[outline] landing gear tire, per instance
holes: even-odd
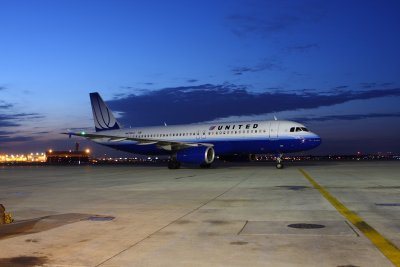
[[[206,164],[202,164],[201,163],[200,168],[206,169],[209,169],[211,166],[211,164],[208,164],[204,163]]]
[[[278,169],[282,169],[284,166],[282,162],[282,156],[284,155],[280,154],[281,155],[277,156],[276,161],[276,168]]]
[[[168,163],[168,168],[171,169],[179,169],[180,167],[180,162],[179,162],[175,160],[170,160]]]

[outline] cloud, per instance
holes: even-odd
[[[37,113],[19,113],[15,114],[0,114],[0,127],[7,127],[20,126],[22,122],[22,121],[27,120],[39,119],[44,118],[44,116]]]
[[[396,113],[379,113],[359,114],[337,115],[332,115],[317,117],[301,117],[293,118],[291,119],[297,121],[302,122],[319,122],[337,120],[344,120],[348,121],[364,119],[377,118],[400,118],[400,112]]]
[[[365,88],[366,89],[374,88],[378,86],[378,84],[374,82],[363,82],[365,83],[360,83],[361,87]]]
[[[199,81],[196,79],[188,79],[187,82],[190,83],[194,83]]]
[[[20,126],[20,124],[15,122],[16,121],[12,121],[12,119],[10,119],[8,115],[1,115],[0,113],[0,127],[7,127]]]
[[[120,86],[121,89],[128,90],[134,89],[134,87],[130,86]]]
[[[257,35],[262,37],[266,37],[275,33],[284,31],[304,23],[316,22],[323,18],[326,13],[326,4],[320,1],[305,1],[301,2],[295,1],[262,1],[252,6],[246,1],[246,10],[241,13],[233,14],[227,17],[228,26],[234,34],[240,37],[245,37],[249,35]]]
[[[21,136],[13,136],[14,132],[6,131],[0,131],[0,142],[16,142],[31,141],[35,139],[33,137]]]
[[[385,82],[381,83],[375,82],[364,82],[359,84],[362,88],[367,89],[375,88],[376,89],[384,87],[390,87],[388,86],[394,87],[395,85],[395,83],[391,82]]]
[[[7,87],[1,86],[0,87],[0,91],[7,89],[5,88]]]
[[[8,135],[12,133],[8,131],[0,131],[0,136]]]
[[[41,135],[45,134],[49,134],[52,132],[48,131],[43,131],[39,132],[35,132],[32,134]]]
[[[349,87],[347,85],[344,85],[340,86],[336,86],[335,89],[346,89]]]
[[[262,62],[256,65],[251,67],[247,66],[235,67],[230,71],[232,71],[234,75],[241,75],[245,73],[251,72],[251,73],[264,71],[269,70],[282,70],[282,67],[275,63],[275,62],[264,59]]]
[[[395,84],[392,82],[384,82],[386,83],[382,83],[379,85],[385,87],[389,86],[393,86]]]
[[[231,24],[231,29],[234,34],[240,37],[243,37],[249,34],[260,34],[263,36],[286,28],[297,20],[297,18],[293,18],[279,21],[280,20],[269,20],[248,15],[243,15],[238,14],[234,15],[228,16],[228,20]]]
[[[299,91],[299,93],[287,92],[282,91],[255,93],[248,91],[247,88],[231,84],[216,85],[210,84],[202,84],[204,85],[167,88],[155,91],[147,92],[139,95],[131,94],[123,98],[115,99],[108,102],[111,108],[122,113],[120,120],[127,126],[162,125],[164,121],[170,124],[190,123],[208,121],[231,116],[245,116],[258,115],[275,112],[315,108],[343,103],[353,100],[374,98],[386,96],[400,96],[400,88],[390,89],[384,89],[365,91],[332,91],[329,95],[311,91]]]
[[[8,109],[13,107],[13,105],[5,102],[4,101],[0,101],[0,109]]]
[[[92,131],[94,130],[94,126],[92,127],[88,127],[72,128],[67,128],[61,129],[66,132],[71,131],[71,132],[82,131]]]
[[[295,46],[291,46],[287,48],[290,51],[304,52],[312,49],[319,48],[319,45],[315,43],[310,43],[312,44],[299,45]]]
[[[4,136],[0,135],[0,142],[23,142],[34,141],[35,139],[34,137],[22,136]]]

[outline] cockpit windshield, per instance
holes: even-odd
[[[307,128],[303,127],[291,127],[290,130],[290,132],[300,132],[304,131],[305,132],[309,132],[309,130]]]

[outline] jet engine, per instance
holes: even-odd
[[[188,148],[178,151],[176,155],[176,160],[179,162],[190,164],[207,165],[211,164],[214,160],[215,156],[215,152],[213,148],[214,147],[191,147],[193,148]]]

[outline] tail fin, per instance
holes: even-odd
[[[90,97],[92,109],[96,132],[101,131],[107,130],[118,129],[122,128],[121,124],[117,121],[112,112],[104,102],[99,94],[100,93],[95,92],[94,93],[90,93]]]

